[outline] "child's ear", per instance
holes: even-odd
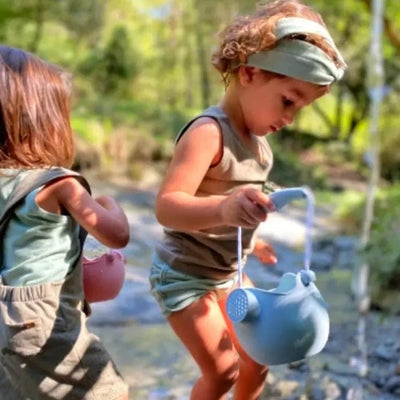
[[[239,81],[243,86],[245,86],[252,82],[254,79],[255,74],[259,71],[261,71],[259,69],[254,67],[244,65],[239,67],[238,75]]]

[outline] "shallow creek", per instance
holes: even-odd
[[[91,305],[93,313],[89,323],[92,330],[102,339],[130,386],[130,398],[137,400],[154,400],[158,399],[181,400],[188,399],[191,386],[198,376],[197,367],[163,318],[155,301],[149,293],[148,273],[154,244],[162,233],[162,228],[156,221],[153,213],[154,191],[125,189],[97,183],[94,187],[94,194],[107,194],[116,197],[126,211],[130,222],[131,242],[123,251],[127,261],[126,280],[118,297],[110,301]],[[306,362],[288,366],[272,367],[268,380],[269,384],[262,399],[277,399],[389,399],[399,398],[388,391],[384,393],[376,388],[376,384],[358,376],[354,367],[358,360],[357,331],[359,317],[349,292],[351,272],[349,268],[332,266],[316,272],[318,288],[330,306],[331,330],[330,340],[323,351]],[[304,237],[303,210],[300,206],[293,209],[289,208],[282,213],[272,214],[267,222],[261,226],[260,234],[274,244],[279,261],[277,266],[271,267],[260,264],[254,257],[250,257],[245,270],[258,287],[269,288],[275,287],[281,274],[288,271],[297,272],[303,263],[302,249]],[[400,333],[400,319],[384,320],[380,317],[370,316],[367,327],[375,323],[373,330],[367,332],[372,339],[377,331],[387,336]],[[318,211],[314,234],[318,237],[333,234],[326,211]],[[389,360],[385,368],[391,368],[397,361]],[[383,339],[377,338],[374,343],[383,343]],[[398,376],[389,370],[387,376]],[[397,351],[398,339],[393,348]],[[316,254],[320,259],[325,254]]]

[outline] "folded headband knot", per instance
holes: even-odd
[[[254,53],[248,56],[247,65],[288,76],[319,85],[329,85],[341,79],[345,71],[346,65],[332,38],[327,30],[323,26],[316,22],[307,19],[294,17],[288,17],[278,20],[276,28],[276,37],[278,42],[275,48],[262,52]],[[331,58],[321,49],[317,46],[303,40],[291,39],[287,39],[289,35],[298,34],[309,34],[321,35],[336,53],[338,59],[341,65],[337,66]]]

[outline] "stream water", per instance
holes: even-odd
[[[93,313],[89,323],[90,327],[103,341],[130,386],[130,398],[137,400],[180,400],[189,399],[190,390],[198,375],[198,368],[178,340],[161,314],[157,304],[149,292],[148,274],[154,243],[162,234],[162,229],[155,219],[153,211],[154,201],[154,191],[127,189],[115,186],[95,183],[94,193],[115,196],[126,211],[130,222],[131,241],[123,251],[127,261],[126,278],[122,290],[114,300],[92,304]],[[367,399],[394,399],[400,397],[400,341],[400,320],[396,317],[386,319],[379,315],[370,314],[365,321],[367,334],[371,340],[373,348],[370,352],[376,360],[368,377],[358,377],[355,366],[359,359],[357,348],[359,317],[350,294],[351,259],[351,238],[340,238],[341,242],[348,243],[342,249],[343,254],[325,250],[317,252],[314,257],[318,260],[317,286],[330,306],[331,329],[330,340],[323,351],[306,362],[287,366],[272,367],[268,379],[269,384],[262,399],[344,399],[348,400]],[[273,267],[262,265],[254,258],[250,256],[245,270],[258,287],[270,288],[275,286],[281,274],[288,271],[297,272],[303,265],[302,249],[304,238],[304,208],[289,208],[283,212],[272,214],[267,222],[261,226],[260,234],[273,244],[277,252],[279,263]],[[327,211],[318,210],[314,232],[315,237],[333,236],[334,230],[330,225]],[[391,378],[392,382],[390,387],[386,384]]]

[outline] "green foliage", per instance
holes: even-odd
[[[308,167],[302,164],[297,155],[292,151],[288,150],[279,142],[279,138],[275,137],[271,137],[269,140],[274,156],[274,163],[268,179],[281,186],[298,186],[304,184],[312,187],[315,189],[325,187],[325,176],[321,169],[314,167]]]
[[[374,302],[384,309],[400,312],[400,298],[398,295],[398,289],[400,285],[400,250],[399,246],[400,228],[400,185],[388,191],[380,200],[379,206],[372,230],[369,244],[365,250],[364,255],[370,266],[370,285],[373,303]],[[397,292],[397,298],[394,296]]]
[[[397,100],[391,96],[387,101],[393,104],[387,104],[387,113],[381,124],[381,132],[382,132],[380,140],[381,144],[380,146],[381,154],[381,172],[383,177],[393,182],[400,182],[400,136],[399,132],[400,120],[400,116],[398,112],[398,103],[393,103]]]
[[[158,139],[173,138],[188,116],[192,116],[206,105],[218,103],[224,89],[219,75],[213,68],[210,61],[211,53],[217,42],[217,32],[238,13],[253,12],[256,3],[243,0],[218,1],[212,0],[134,0],[0,0],[0,41],[36,52],[41,56],[70,70],[75,76],[76,106],[88,105],[87,114],[91,120],[98,119],[100,126],[107,117],[112,123],[113,129],[118,129],[120,125],[142,130]],[[321,13],[348,65],[348,69],[341,84],[335,84],[328,95],[299,113],[294,129],[334,143],[335,150],[339,141],[345,143],[346,157],[361,165],[363,156],[369,144],[369,101],[365,78],[371,33],[371,15],[364,0],[349,0],[345,2],[320,0],[310,0],[306,2]],[[388,35],[384,35],[383,47],[385,60],[385,83],[392,88],[381,107],[382,171],[386,179],[394,182],[399,179],[400,160],[397,154],[399,131],[398,105],[400,98],[400,51]],[[284,153],[284,157],[277,153],[273,174],[279,174],[284,182],[315,180],[320,183],[325,178],[318,168],[311,172],[295,161],[295,155]],[[386,16],[395,35],[400,36],[400,2],[392,0],[385,2]]]
[[[386,189],[379,190],[376,197],[373,223],[369,242],[361,255],[364,260],[367,261],[370,267],[370,286],[373,302],[378,304],[383,307],[390,309],[393,305],[386,299],[386,294],[393,290],[398,290],[400,283],[400,249],[399,245],[400,229],[400,184]],[[362,218],[365,205],[365,194],[353,192],[340,197],[341,207],[339,213],[341,223],[345,222],[347,226],[353,226],[353,233],[360,231]],[[394,297],[391,302],[394,303]]]
[[[92,96],[80,101],[75,105],[73,115],[79,119],[98,120],[102,125],[106,120],[113,131],[118,127],[125,127],[134,132],[140,131],[145,135],[151,136],[160,141],[167,140],[172,141],[183,126],[189,119],[197,114],[199,110],[171,110],[168,105],[155,104],[147,102],[133,99],[126,100],[113,97],[102,97]]]
[[[85,117],[73,116],[71,119],[71,125],[74,132],[77,135],[85,141],[89,143],[98,145],[101,147],[104,143],[107,136],[107,133],[104,125],[97,119],[86,116]]]
[[[374,223],[374,227],[371,233],[371,238],[369,246],[365,249],[365,257],[368,261],[371,269],[371,280],[370,278],[372,293],[375,296],[379,296],[380,292],[387,290],[398,290],[400,283],[400,250],[399,246],[400,226],[400,209],[398,206],[400,198],[400,190],[397,194],[397,203],[393,203],[397,207],[380,216]]]
[[[125,28],[120,26],[115,28],[111,37],[104,50],[103,57],[104,78],[105,78],[103,85],[105,94],[114,93],[121,89],[121,86],[126,85],[127,81],[137,75],[138,71],[138,64],[133,62],[132,54],[128,34]]]
[[[336,218],[340,224],[345,228],[346,233],[353,234],[360,231],[365,205],[366,193],[362,191],[347,191],[340,194],[338,201],[338,205],[336,209]],[[392,186],[378,189],[375,196],[374,213],[374,219],[372,229],[374,229],[376,224],[380,224],[380,221],[387,215],[391,215],[399,209],[398,204],[400,204],[400,185],[394,185]]]
[[[94,84],[96,81],[96,88],[100,94],[109,95],[118,95],[125,97],[131,94],[130,87],[130,83],[137,75],[139,71],[139,59],[135,56],[135,52],[130,43],[128,33],[125,27],[121,26],[116,26],[113,31],[111,36],[104,48],[97,48],[92,51],[87,59],[80,65],[80,71],[90,77]]]
[[[75,41],[86,41],[92,44],[97,41],[104,23],[105,13],[105,1],[101,0],[76,0],[58,1],[50,0],[52,9],[57,18],[68,30],[73,37]]]
[[[336,219],[342,230],[344,234],[357,235],[361,230],[361,225],[363,217],[364,208],[365,204],[365,192],[347,190],[349,191],[344,192],[337,196],[336,206],[334,214]]]

